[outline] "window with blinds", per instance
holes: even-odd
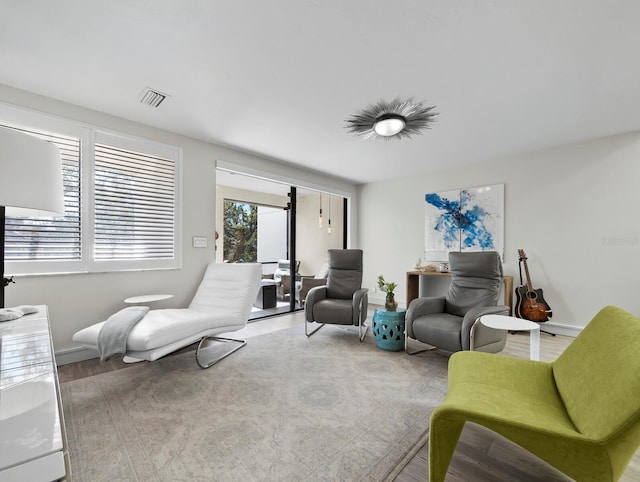
[[[65,216],[56,218],[12,217],[8,208],[5,224],[5,261],[35,261],[39,260],[58,261],[80,260],[82,255],[81,230],[80,216],[81,212],[81,195],[80,176],[81,172],[80,153],[81,139],[24,129],[15,129],[51,142],[59,148],[61,153],[63,174]],[[1,127],[13,128],[5,125]]]
[[[175,221],[175,204],[176,196],[175,187],[176,169],[175,160],[163,158],[108,145],[95,143],[94,199],[95,215],[94,244],[94,255],[96,260],[163,259],[174,257]]]
[[[53,218],[14,217],[8,207],[5,227],[5,274],[10,275],[91,272],[150,269],[173,269],[181,266],[180,201],[181,150],[177,147],[115,133],[109,133],[65,120],[5,107],[0,104],[0,126],[18,130],[52,142],[60,149],[62,160],[65,216]]]

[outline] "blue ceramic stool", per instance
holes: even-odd
[[[373,318],[372,331],[378,347],[384,350],[391,351],[399,351],[404,349],[404,339],[405,317],[406,310],[389,311],[376,309]]]

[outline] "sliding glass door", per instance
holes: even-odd
[[[216,230],[219,236],[216,245],[216,261],[221,262],[260,262],[264,268],[262,285],[251,319],[302,309],[304,300],[300,293],[304,278],[320,278],[326,267],[327,249],[346,247],[346,199],[326,193],[264,180],[217,170],[216,213]]]
[[[287,258],[288,218],[287,208],[261,205],[249,202],[224,198],[224,211],[223,256],[224,262],[252,262],[267,263]]]

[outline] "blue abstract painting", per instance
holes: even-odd
[[[449,251],[479,251],[494,250],[503,253],[504,211],[504,184],[454,190],[425,195],[426,206],[425,221],[425,260],[434,261],[447,261]]]

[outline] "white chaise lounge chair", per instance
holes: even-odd
[[[124,362],[134,362],[144,360],[153,361],[163,356],[200,340],[196,353],[196,362],[202,368],[208,368],[245,345],[247,341],[219,337],[215,335],[236,331],[243,328],[246,324],[260,284],[262,269],[260,264],[250,263],[234,264],[212,263],[208,266],[201,283],[189,307],[182,309],[163,309],[151,310],[131,330],[127,339],[127,349]],[[97,350],[99,332],[105,322],[100,322],[79,331],[73,335],[73,340],[87,348]],[[205,341],[210,339],[233,343],[234,348],[212,360],[202,361],[201,347]]]

